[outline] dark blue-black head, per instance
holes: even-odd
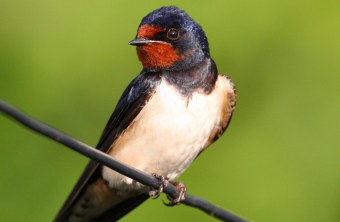
[[[158,70],[162,69],[171,70],[184,70],[189,69],[202,61],[207,57],[210,57],[208,42],[205,34],[201,26],[194,21],[187,13],[175,6],[169,6],[160,8],[150,13],[143,18],[137,32],[137,38],[129,43],[137,46],[137,53],[140,60],[145,68],[151,70]]]

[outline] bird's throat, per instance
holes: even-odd
[[[137,52],[139,59],[142,63],[144,68],[167,68],[172,66],[183,58],[179,55],[177,49],[175,49],[170,45],[168,44],[156,43],[154,44],[137,47]]]

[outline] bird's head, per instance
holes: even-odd
[[[200,25],[198,24],[183,11],[177,7],[173,6],[169,6],[160,8],[150,13],[142,19],[141,23],[139,26],[136,39],[133,40],[128,44],[137,46],[137,52],[139,59],[142,63],[144,68],[151,71],[158,71],[162,69],[173,71],[184,70],[189,69],[209,56],[209,48],[206,36]]]

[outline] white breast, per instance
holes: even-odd
[[[220,123],[221,112],[225,109],[222,107],[228,91],[232,88],[229,82],[225,77],[219,76],[215,87],[209,95],[203,93],[195,92],[189,98],[184,96],[173,86],[163,79],[157,88],[155,93],[139,114],[134,121],[116,141],[113,146],[109,154],[116,159],[136,168],[149,174],[153,173],[164,176],[172,180],[178,177],[190,164],[204,147],[209,137],[214,126]],[[111,187],[117,187],[126,186],[126,184],[136,184],[130,179],[104,166],[103,171],[103,178],[108,181]]]

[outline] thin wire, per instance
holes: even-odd
[[[40,121],[34,119],[20,111],[13,106],[0,99],[0,111],[32,130],[49,138],[56,141],[77,152],[110,168],[145,185],[152,187],[157,189],[160,185],[160,181],[153,177],[148,175],[143,172],[119,162],[107,154],[100,151],[88,145],[65,134],[58,130],[51,127]],[[218,219],[229,222],[246,222],[246,220],[234,214],[216,206],[200,198],[186,194],[183,204],[197,208]],[[164,192],[174,198],[176,198],[179,194],[178,190],[172,184],[168,184],[168,186],[164,188]]]

